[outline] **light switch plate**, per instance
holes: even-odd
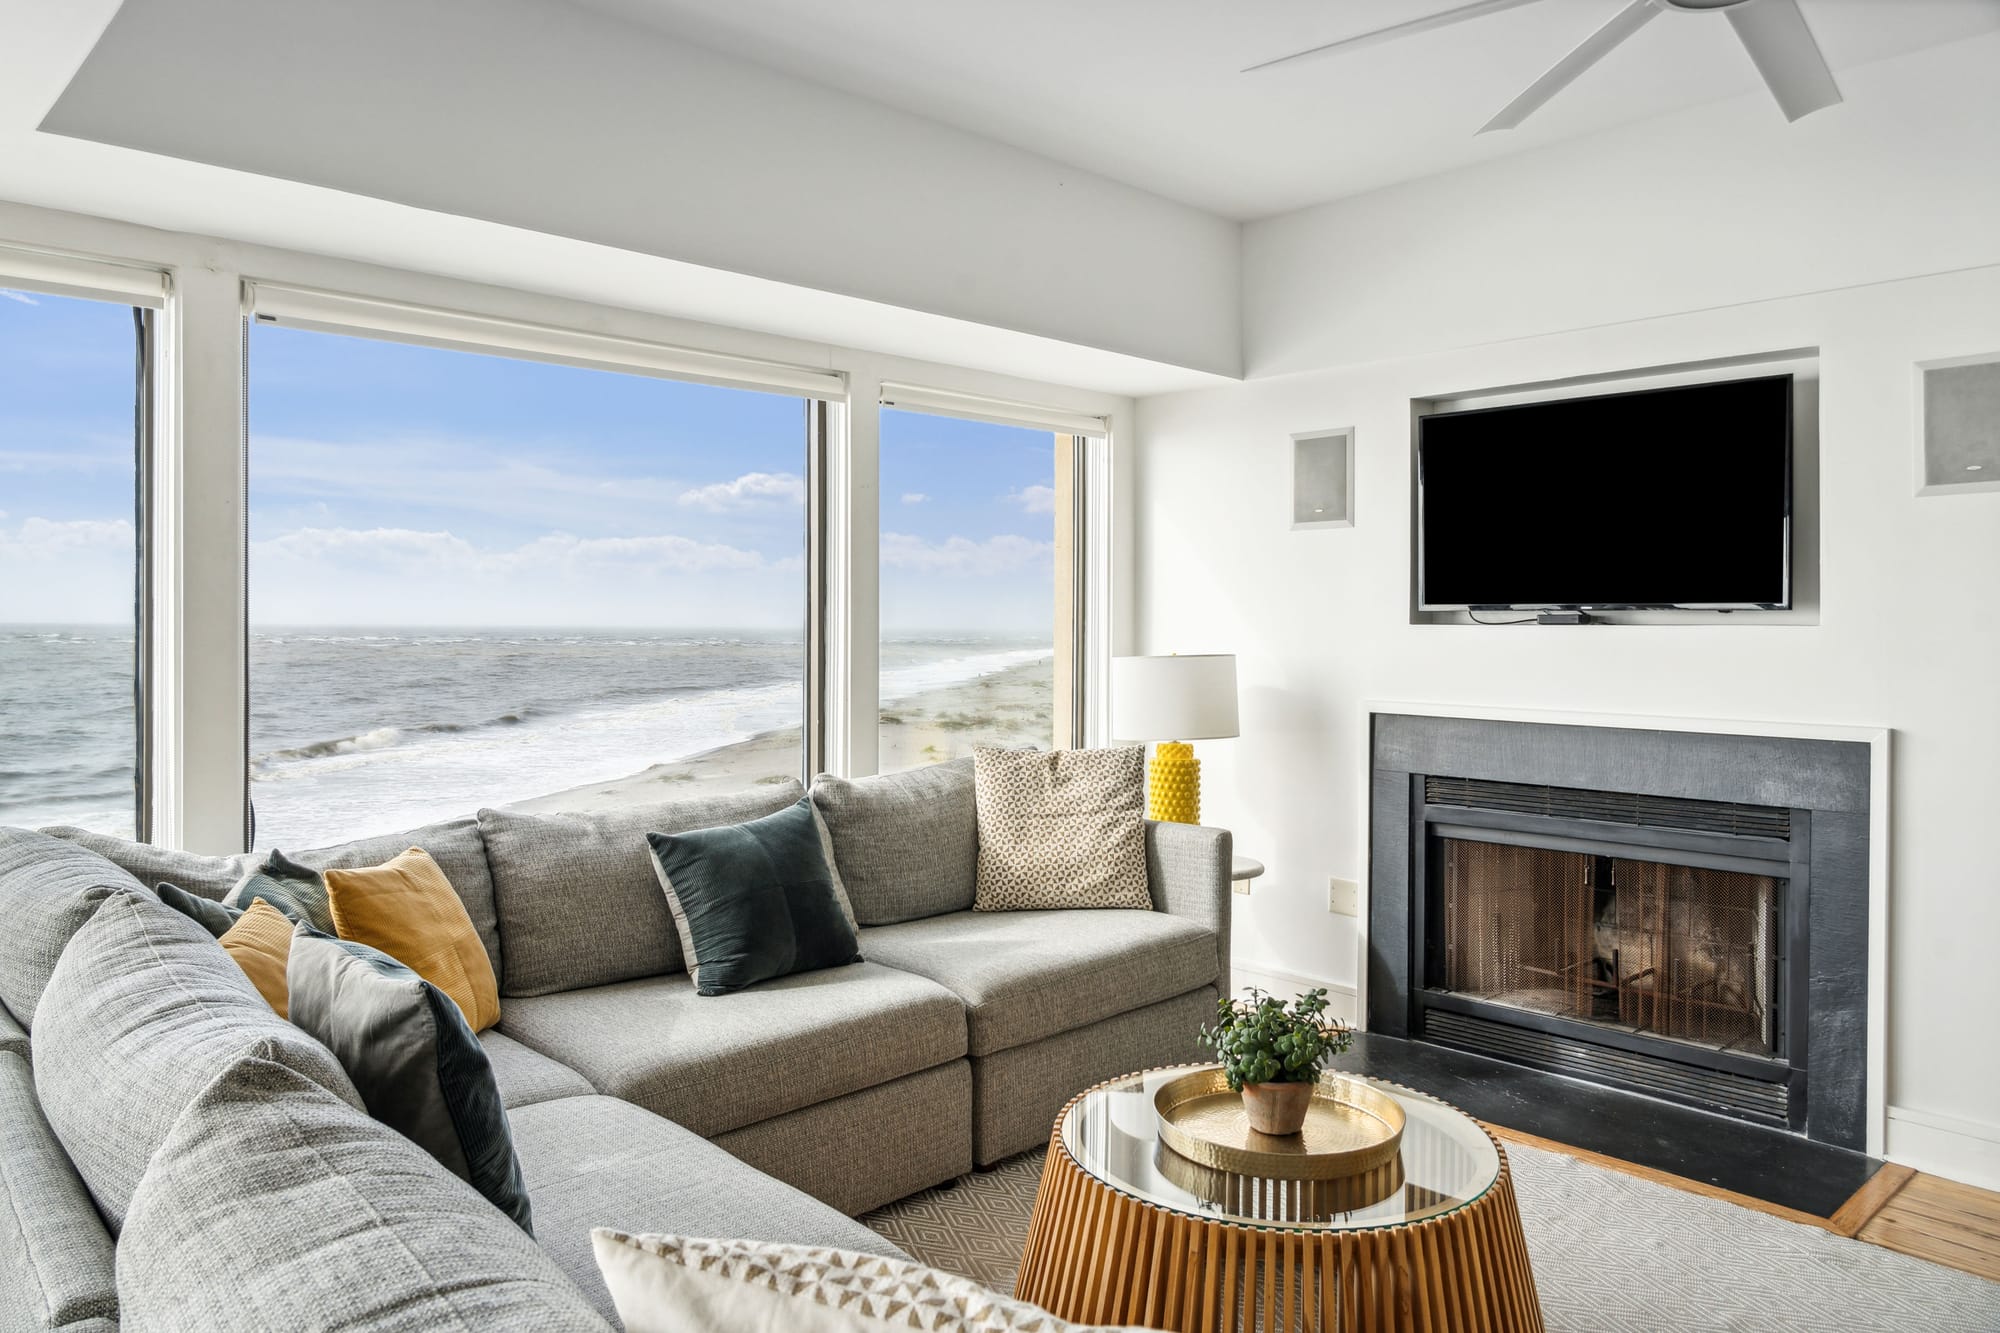
[[[1328,909],[1331,913],[1350,916],[1358,916],[1358,905],[1359,885],[1355,881],[1331,878],[1329,882],[1329,892]]]

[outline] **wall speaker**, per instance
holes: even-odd
[[[1353,526],[1354,457],[1352,428],[1293,435],[1292,500],[1292,524],[1293,530]]]
[[[2000,352],[1979,356],[1918,363],[1917,408],[1917,438],[1919,445],[1919,496],[2000,490]]]

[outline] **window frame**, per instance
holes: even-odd
[[[172,282],[165,269],[55,250],[0,243],[0,287],[130,308],[134,315],[133,518],[134,533],[132,690],[135,841],[149,841],[152,835],[157,791],[154,616],[155,560],[153,487],[170,375],[162,375],[162,326],[172,298]]]

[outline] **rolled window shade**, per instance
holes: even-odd
[[[168,275],[160,269],[26,248],[0,246],[0,288],[115,301],[137,307],[163,309],[169,289]]]
[[[903,410],[964,418],[1004,425],[1016,426],[1093,438],[1108,436],[1107,418],[1048,406],[1020,403],[998,398],[886,382],[881,385],[880,405]]]
[[[399,302],[261,282],[245,282],[245,312],[258,322],[428,345],[820,399],[845,399],[846,381],[838,372],[489,316],[443,310]]]

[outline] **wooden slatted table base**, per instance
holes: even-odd
[[[1405,1225],[1346,1231],[1284,1231],[1195,1218],[1134,1199],[1086,1173],[1061,1144],[1059,1115],[1045,1165],[1014,1294],[1072,1322],[1136,1325],[1185,1333],[1390,1333],[1541,1333],[1544,1327],[1504,1149],[1497,1180],[1480,1198],[1444,1215]]]

